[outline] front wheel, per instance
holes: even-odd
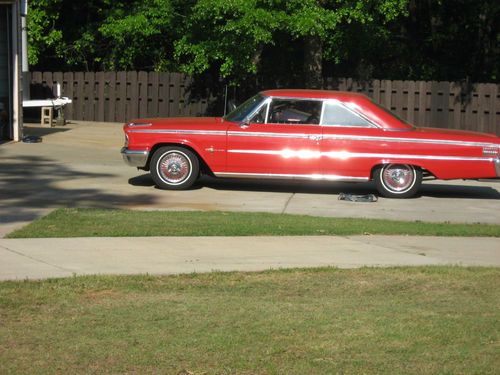
[[[154,181],[159,188],[173,190],[182,190],[187,189],[192,186],[198,177],[199,173],[199,161],[196,155],[191,151],[182,147],[160,147],[152,156],[150,172]]]
[[[422,180],[422,174],[421,170],[411,165],[403,164],[388,164],[376,168],[374,172],[374,178],[378,192],[384,197],[393,198],[408,198],[414,196],[420,188]]]

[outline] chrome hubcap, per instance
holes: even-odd
[[[165,182],[172,184],[176,184],[180,183],[190,176],[191,166],[189,159],[184,155],[180,153],[176,152],[170,152],[163,157],[160,161],[159,165],[159,169],[160,175]]]
[[[415,174],[413,168],[406,165],[393,164],[388,166],[383,170],[382,174],[382,178],[384,183],[387,187],[389,189],[396,192],[402,192],[407,190],[411,188],[414,183],[415,179]]]

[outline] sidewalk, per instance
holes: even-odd
[[[25,279],[37,279],[94,274],[176,274],[196,272],[225,271],[256,271],[285,268],[334,266],[341,268],[353,268],[365,266],[409,266],[432,265],[500,266],[500,238],[470,238],[391,236],[355,236],[345,237],[323,236],[305,236],[301,237],[154,237],[132,238],[74,238],[52,239],[0,239],[0,280]]]

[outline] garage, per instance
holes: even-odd
[[[0,141],[11,140],[20,140],[22,132],[21,129],[22,123],[20,108],[22,100],[20,68],[20,43],[21,37],[20,14],[20,2],[0,0]]]

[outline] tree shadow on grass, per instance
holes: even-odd
[[[10,224],[29,221],[37,218],[51,208],[70,207],[115,208],[131,205],[145,205],[154,203],[154,197],[148,194],[120,195],[106,191],[104,185],[102,189],[94,187],[99,185],[99,179],[107,179],[114,176],[110,174],[79,171],[54,159],[38,156],[15,155],[6,157],[2,155],[0,159],[0,225]],[[84,181],[78,188],[68,188],[62,187],[62,183],[75,179],[84,179],[92,182],[92,186],[86,187]]]

